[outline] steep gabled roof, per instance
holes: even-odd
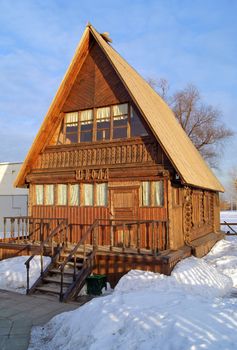
[[[169,107],[162,99],[138,73],[117,53],[91,25],[88,25],[83,35],[77,50],[54,99],[32,146],[21,169],[16,181],[16,186],[24,186],[25,178],[31,167],[36,155],[40,153],[52,135],[52,127],[58,122],[59,118],[60,109],[66,98],[80,68],[89,49],[89,37],[91,33],[96,41],[99,45],[122,81],[156,138],[163,148],[184,183],[190,185],[217,191],[224,191],[224,189],[209,167],[207,165],[178,122]]]

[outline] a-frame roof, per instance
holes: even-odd
[[[24,186],[25,182],[25,177],[30,170],[34,160],[37,156],[44,148],[55,129],[55,125],[59,122],[60,109],[65,101],[85,59],[86,54],[90,47],[90,36],[92,35],[108,59],[118,75],[152,131],[154,135],[163,148],[176,170],[184,184],[216,191],[224,191],[224,189],[212,171],[205,162],[182,128],[179,124],[168,105],[161,98],[150,86],[105,40],[91,25],[88,25],[85,30],[75,54],[48,112],[28,154],[19,173],[15,183],[16,186]]]

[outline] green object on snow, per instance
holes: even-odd
[[[92,275],[86,278],[87,285],[87,294],[92,295],[101,295],[102,293],[102,289],[107,287],[106,285],[107,279],[106,275]]]

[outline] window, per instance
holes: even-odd
[[[35,185],[35,204],[38,205],[43,205],[44,203],[44,186],[42,185]]]
[[[87,206],[93,206],[94,204],[94,191],[93,186],[94,188],[93,184],[85,184],[83,185],[84,189],[84,205]]]
[[[67,143],[77,143],[78,141],[78,112],[74,112],[70,113],[66,113],[65,118],[65,136],[66,140],[64,141]]]
[[[96,114],[96,138],[98,141],[101,140],[106,140],[110,139],[110,107],[105,107],[103,108],[98,108]]]
[[[119,104],[121,105],[116,105],[112,107],[113,119],[113,139],[123,138],[127,138],[128,136],[128,104]]]
[[[140,136],[146,136],[148,135],[147,131],[139,117],[134,109],[134,108],[131,107],[130,125],[131,129],[131,137]]]
[[[107,206],[107,183],[99,183],[101,184],[96,184],[96,205],[99,206]]]
[[[142,192],[141,190],[142,196],[141,201],[141,205],[146,207],[153,206],[151,207],[158,206],[164,206],[164,183],[161,179],[160,181],[151,181],[153,182],[146,181],[142,182]]]
[[[45,185],[45,205],[53,205],[54,203],[54,185]]]
[[[58,184],[57,187],[57,204],[60,205],[67,205],[67,185],[65,184]]]
[[[90,142],[92,141],[93,131],[93,110],[91,109],[89,110],[81,111],[80,114],[80,142]]]
[[[78,206],[80,203],[80,191],[79,184],[72,184],[70,185],[69,196],[69,205],[72,206]]]

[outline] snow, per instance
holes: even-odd
[[[18,292],[24,294],[26,293],[26,268],[25,263],[29,256],[20,256],[18,257],[11,258],[0,261],[0,289],[3,289]],[[30,263],[30,287],[39,276],[41,267],[40,266],[40,256],[35,256]],[[43,262],[44,268],[50,263],[51,259],[48,257],[43,257]]]
[[[89,350],[117,350],[121,349],[140,350],[160,349],[164,350],[231,349],[236,349],[237,337],[237,299],[233,293],[237,284],[237,237],[230,237],[217,243],[206,257],[199,259],[191,257],[178,263],[173,271],[171,277],[147,271],[133,270],[121,278],[114,290],[111,294],[94,299],[76,310],[58,315],[43,327],[36,327],[32,329],[31,339],[29,350],[41,349],[46,350],[61,349],[68,350],[72,349]],[[232,220],[237,220],[237,216]]]
[[[220,214],[220,221],[222,222],[226,221],[228,223],[232,223],[230,222],[237,223],[237,211],[222,211]],[[232,232],[228,226],[224,225],[222,225],[221,228],[224,232],[226,232],[230,231],[232,234]],[[232,226],[231,224],[231,226],[237,233],[237,227],[236,225]]]

